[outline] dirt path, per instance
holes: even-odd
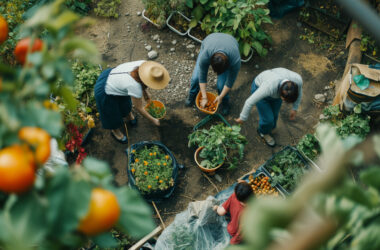
[[[171,84],[164,90],[151,92],[154,99],[162,100],[167,106],[167,115],[160,128],[153,126],[145,119],[138,115],[139,123],[137,127],[128,129],[130,143],[134,143],[144,140],[159,140],[171,149],[179,162],[185,165],[185,169],[180,171],[178,186],[170,199],[157,205],[166,223],[170,223],[174,218],[175,214],[185,209],[191,200],[203,200],[209,195],[213,195],[217,192],[196,166],[193,157],[194,149],[187,148],[187,137],[191,132],[195,124],[205,116],[194,108],[185,108],[184,102],[189,86],[189,81],[195,62],[195,58],[199,49],[199,44],[174,33],[167,28],[159,30],[152,26],[146,25],[146,21],[135,13],[144,9],[140,0],[125,0],[120,7],[120,16],[117,20],[99,19],[96,25],[86,30],[85,35],[96,43],[103,56],[104,61],[111,67],[127,61],[147,59],[146,45],[150,45],[160,54],[156,60],[166,66],[172,78]],[[297,23],[297,12],[289,14],[280,20],[274,20],[274,25],[269,27],[269,31],[273,39],[273,46],[267,57],[263,58],[254,57],[249,63],[242,64],[238,78],[231,92],[232,107],[231,114],[226,119],[233,124],[233,118],[238,117],[245,100],[249,95],[250,86],[254,77],[263,70],[276,67],[284,67],[300,73],[304,80],[303,97],[296,121],[288,121],[290,106],[284,104],[281,111],[275,136],[278,145],[274,148],[269,148],[261,141],[256,132],[258,121],[258,115],[255,107],[252,112],[250,118],[242,127],[242,131],[249,141],[245,150],[245,158],[237,170],[233,171],[221,170],[217,172],[223,180],[220,184],[214,177],[210,177],[220,191],[234,183],[237,178],[265,162],[273,153],[279,151],[284,145],[295,145],[305,133],[312,131],[318,120],[321,109],[312,100],[315,94],[327,92],[323,89],[339,77],[344,67],[345,54],[333,58],[325,52],[317,51],[314,46],[298,39],[303,27]],[[86,149],[90,155],[106,161],[110,164],[115,174],[116,183],[124,186],[127,182],[126,168],[127,160],[125,152],[126,146],[116,143],[106,131],[98,123],[95,129],[95,133]],[[152,35],[159,35],[162,44],[152,40]],[[209,88],[216,85],[213,76]],[[189,44],[194,44],[195,48],[187,48]],[[170,53],[171,48],[176,50]]]

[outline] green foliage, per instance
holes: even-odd
[[[323,113],[326,117],[321,121],[326,121],[331,123],[337,130],[338,135],[342,138],[345,138],[351,135],[355,135],[362,139],[366,137],[370,131],[369,120],[370,122],[370,117],[363,114],[361,114],[361,109],[360,105],[357,105],[354,110],[354,113],[345,116],[339,109],[339,104],[334,106],[329,106],[324,109]]]
[[[148,105],[147,109],[148,113],[154,117],[155,118],[162,118],[165,114],[166,110],[165,107],[163,107],[155,106],[153,102],[152,102]]]
[[[91,3],[92,0],[66,0],[65,3],[66,6],[70,9],[82,15],[86,15],[89,12]]]
[[[321,149],[318,141],[314,135],[310,134],[306,134],[306,135],[302,137],[297,146],[297,149],[303,152],[306,156],[312,160],[313,160],[321,153]]]
[[[137,151],[132,150],[132,153],[135,161],[131,164],[130,169],[135,178],[136,184],[140,191],[145,193],[149,193],[161,190],[166,190],[174,185],[174,181],[172,177],[173,168],[173,164],[172,160],[169,155],[165,155],[164,151],[157,146],[149,147],[145,146],[144,148]]]
[[[305,170],[305,166],[297,152],[291,149],[287,149],[275,155],[274,158],[265,164],[265,168],[270,172],[272,179],[272,184],[275,185],[280,184],[286,191],[292,192],[296,187],[304,174]]]
[[[145,10],[145,16],[146,16],[159,26],[162,27],[166,24],[166,20],[170,14],[171,10],[170,5],[169,5],[167,0],[142,0]]]
[[[104,247],[115,246],[115,241],[110,233],[105,233],[91,238],[79,233],[77,229],[80,221],[88,213],[91,190],[96,187],[112,191],[116,196],[122,213],[117,223],[117,228],[132,237],[142,237],[151,231],[155,227],[151,216],[152,212],[146,204],[135,191],[125,186],[120,188],[114,186],[110,168],[106,163],[87,157],[82,164],[72,168],[57,166],[53,167],[54,171],[48,171],[40,165],[35,184],[28,192],[21,194],[11,194],[1,198],[5,205],[0,204],[0,249],[76,249],[91,240]],[[23,34],[34,39],[44,33],[44,41],[45,45],[42,51],[30,54],[26,60],[31,63],[26,67],[19,66],[15,67],[0,63],[0,73],[2,77],[2,90],[0,94],[0,151],[8,146],[21,143],[17,135],[21,127],[28,126],[35,126],[46,130],[51,136],[60,138],[63,127],[62,117],[57,107],[51,103],[47,101],[51,93],[61,98],[69,110],[77,110],[77,104],[69,87],[75,82],[68,59],[84,59],[94,63],[100,63],[99,55],[94,45],[89,41],[76,37],[74,31],[74,26],[79,19],[77,15],[63,6],[63,0],[58,0],[50,4],[36,9],[36,13],[24,23],[21,29]],[[56,84],[62,79],[61,85]]]
[[[225,161],[231,169],[236,167],[238,161],[242,159],[244,155],[244,147],[247,142],[246,138],[240,134],[241,126],[236,125],[229,127],[222,123],[213,126],[209,130],[203,129],[194,131],[193,133],[188,136],[189,141],[188,146],[196,145],[199,147],[205,147],[201,150],[200,157],[204,159],[201,163],[202,166],[208,168],[214,168]]]
[[[96,6],[94,9],[95,14],[99,16],[105,17],[109,17],[118,18],[119,16],[118,12],[121,1],[119,0],[93,0],[94,4],[96,4]]]

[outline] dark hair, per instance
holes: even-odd
[[[139,71],[139,67],[137,67],[133,69],[130,73],[131,77],[139,83],[142,87],[143,92],[143,96],[146,101],[150,98],[149,97],[147,93],[147,87],[148,89],[147,85],[144,84],[140,78],[138,71]]]
[[[298,87],[294,82],[290,81],[287,81],[283,83],[280,88],[280,93],[281,97],[283,97],[286,102],[291,103],[292,103],[296,101],[298,97]]]
[[[217,75],[219,75],[225,72],[227,69],[229,65],[228,61],[228,57],[224,54],[219,52],[213,54],[210,60],[210,63],[212,68]]]
[[[237,198],[240,202],[245,202],[249,199],[248,198],[254,195],[252,187],[246,182],[239,182],[235,187],[234,191]]]

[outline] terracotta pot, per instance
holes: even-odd
[[[224,162],[217,166],[217,167],[210,169],[202,167],[199,160],[198,161],[199,155],[201,151],[204,147],[200,147],[195,151],[194,155],[194,159],[196,163],[201,170],[206,173],[213,174],[214,174],[215,171],[222,166]]]
[[[152,102],[155,107],[159,107],[162,108],[162,106],[165,110],[164,115],[163,113],[162,117],[158,118],[155,118],[159,120],[164,118],[166,114],[166,109],[164,104],[160,101],[156,100],[152,100],[151,103],[147,103],[144,108],[149,114],[148,109],[148,107]]]
[[[201,98],[201,92],[199,91],[196,97],[196,102],[195,100],[196,106],[200,111],[201,111],[207,114],[209,114],[211,115],[216,113],[218,109],[219,105],[219,101],[217,104],[216,102],[216,107],[215,111],[209,111],[202,108],[201,107],[199,104],[199,102]],[[208,100],[210,101],[214,101],[217,96],[214,94],[210,92],[206,92]]]

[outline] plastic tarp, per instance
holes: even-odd
[[[268,2],[268,7],[270,10],[270,16],[276,18],[281,18],[287,13],[296,8],[303,6],[305,2],[303,1],[305,0],[270,0],[269,4]]]

